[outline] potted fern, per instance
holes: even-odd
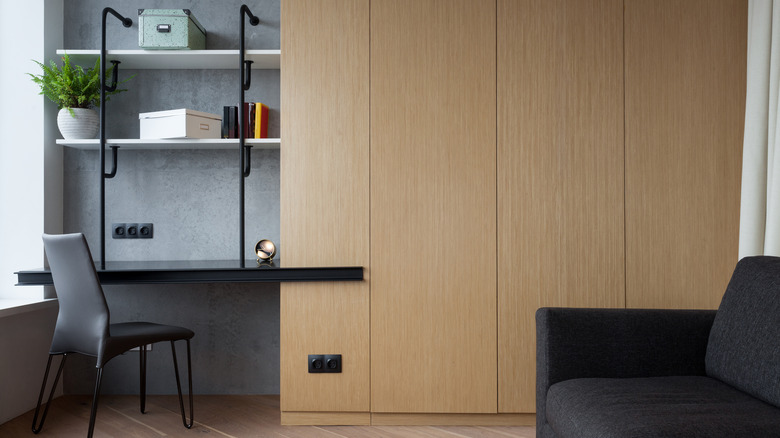
[[[82,139],[95,138],[99,127],[99,116],[93,108],[100,105],[100,59],[97,60],[94,67],[86,69],[78,65],[73,65],[67,53],[61,57],[63,62],[61,67],[51,60],[49,66],[34,60],[42,69],[42,74],[38,75],[29,74],[34,82],[40,86],[41,94],[57,104],[59,111],[57,121],[62,136],[66,139]],[[106,91],[106,97],[126,90],[121,88],[110,92]],[[113,66],[106,71],[106,78],[111,77]],[[132,78],[127,78],[123,83]]]

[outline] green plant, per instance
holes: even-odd
[[[42,75],[28,74],[36,84],[40,86],[41,90],[40,94],[45,96],[58,105],[58,109],[67,108],[71,115],[76,117],[71,108],[81,108],[98,107],[100,103],[100,59],[98,58],[94,67],[86,69],[78,65],[72,65],[69,56],[66,54],[62,56],[63,66],[59,66],[52,60],[48,66],[37,61],[32,60],[42,68]],[[113,91],[106,91],[106,101],[109,96],[128,90],[118,88]],[[105,77],[110,79],[114,66],[107,69]],[[134,77],[134,75],[118,83],[125,83]]]

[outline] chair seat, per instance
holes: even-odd
[[[713,378],[701,376],[678,376],[674,377],[628,378],[621,379],[589,378],[567,380],[550,386],[546,403],[547,420],[557,436],[585,438],[630,438],[759,437],[767,438],[780,437],[780,417],[778,409]]]
[[[102,366],[112,358],[134,348],[144,345],[165,341],[173,341],[190,339],[194,336],[194,332],[188,329],[180,327],[146,322],[129,322],[125,323],[110,324],[109,329],[109,336],[106,340],[106,344],[103,357],[99,359],[99,366]]]

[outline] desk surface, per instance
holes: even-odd
[[[106,269],[97,269],[98,276],[102,284],[156,284],[175,283],[179,284],[194,283],[272,282],[333,281],[359,281],[363,279],[363,267],[283,267],[279,260],[258,266],[256,260],[247,260],[243,269],[237,260],[230,261],[220,260],[218,261],[140,261],[106,262]],[[53,281],[49,270],[41,268],[30,270],[23,270],[16,272],[19,286],[32,285],[52,285]]]

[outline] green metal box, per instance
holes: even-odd
[[[145,49],[181,49],[202,50],[206,48],[206,31],[188,9],[138,9],[139,47]]]

